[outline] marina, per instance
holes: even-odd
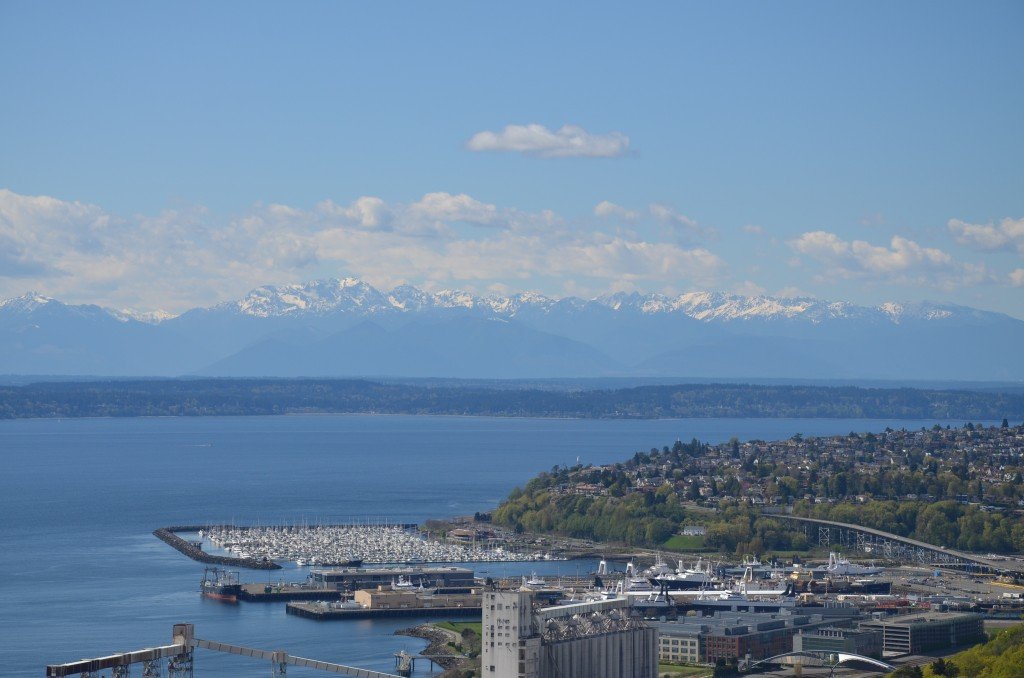
[[[528,554],[510,551],[492,540],[482,543],[445,542],[429,537],[411,525],[346,524],[339,525],[251,527],[213,526],[199,532],[200,536],[235,557],[250,562],[292,561],[301,566],[328,566],[340,564],[429,563],[458,562],[509,562],[545,559],[543,553]]]

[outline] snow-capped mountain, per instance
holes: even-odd
[[[54,301],[52,298],[34,292],[30,292],[22,296],[5,300],[0,300],[0,309],[8,313],[30,313],[41,307]]]
[[[36,293],[0,302],[0,373],[27,374],[290,376],[420,376],[480,378],[624,376],[764,378],[806,378],[1016,380],[1024,378],[1024,322],[998,313],[941,303],[883,304],[871,308],[841,301],[696,292],[679,295],[620,293],[589,299],[574,297],[557,299],[534,293],[482,297],[461,290],[426,291],[407,284],[383,291],[353,277],[256,288],[240,299],[176,315],[105,309],[94,305],[69,305]]]
[[[833,320],[863,320],[886,321],[897,324],[909,319],[924,320],[948,319],[957,316],[980,318],[1001,315],[960,306],[927,302],[908,304],[888,302],[875,307],[866,307],[843,301],[825,301],[807,297],[789,298],[732,295],[707,291],[687,293],[672,297],[659,294],[619,293],[588,299],[573,297],[557,299],[529,292],[506,296],[477,296],[461,290],[443,290],[431,293],[410,285],[403,285],[387,291],[381,291],[354,277],[280,286],[266,286],[255,289],[236,302],[228,302],[216,308],[235,309],[242,314],[263,318],[308,314],[358,313],[368,315],[394,312],[411,313],[448,309],[475,310],[511,319],[525,311],[550,313],[556,310],[579,309],[595,305],[615,311],[647,314],[680,314],[702,322],[800,320],[817,323]]]

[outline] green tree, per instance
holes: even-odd
[[[955,678],[958,674],[956,666],[951,663],[947,663],[944,659],[940,657],[928,667],[935,676],[944,676],[948,678]]]

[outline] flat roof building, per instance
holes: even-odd
[[[366,609],[413,609],[436,608],[478,608],[480,604],[480,597],[479,590],[475,593],[441,594],[415,590],[396,590],[382,587],[376,590],[366,589],[356,591],[353,597],[354,601]]]
[[[472,587],[475,583],[473,570],[456,566],[428,567],[400,566],[402,567],[352,567],[333,569],[314,569],[309,576],[310,582],[315,586],[333,590],[375,589],[381,585],[394,584],[400,579],[416,586],[447,588],[456,587]]]
[[[883,637],[883,648],[885,653],[906,654],[916,654],[936,649],[956,647],[976,642],[984,639],[982,615],[971,613],[949,613],[927,612],[892,617],[862,622],[860,628],[882,631]]]
[[[827,619],[818,614],[812,615],[794,614],[786,612],[770,613],[747,613],[721,612],[712,616],[682,618],[678,621],[651,624],[658,630],[659,658],[663,661],[708,664],[714,664],[719,659],[730,661],[750,660],[755,661],[792,651],[794,635],[803,630],[810,630],[850,622],[845,620]]]
[[[881,658],[883,651],[883,636],[882,631],[875,629],[857,629],[829,626],[812,630],[802,631],[796,634],[793,639],[793,651],[806,651],[845,652],[875,658]]]

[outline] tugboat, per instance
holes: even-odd
[[[238,571],[230,571],[215,567],[207,567],[204,571],[204,575],[201,582],[200,591],[202,596],[226,602],[237,603],[241,592],[241,585],[238,580]]]

